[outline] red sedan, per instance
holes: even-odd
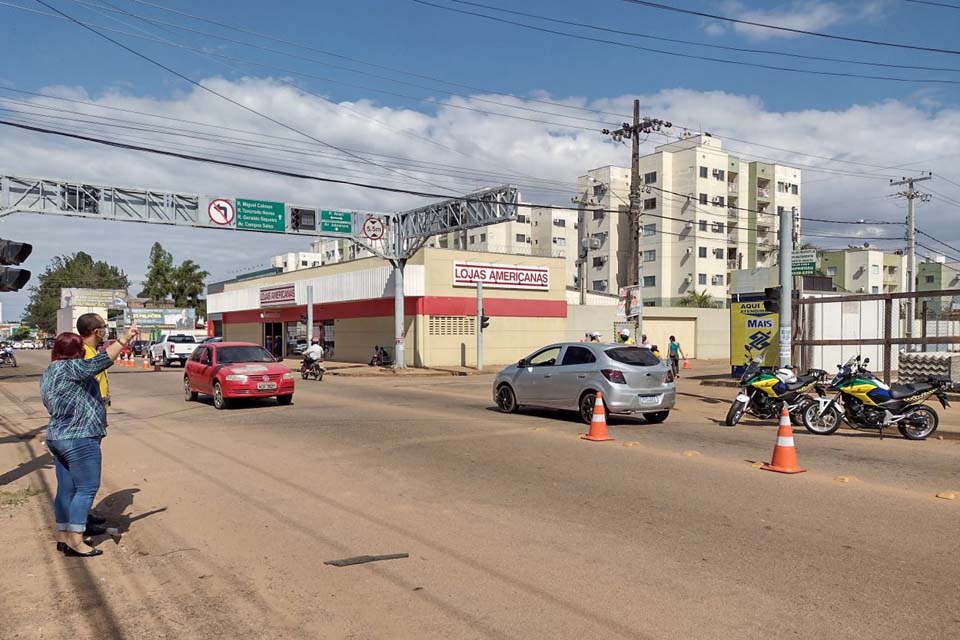
[[[267,350],[256,344],[237,342],[221,342],[200,344],[187,361],[183,380],[185,401],[195,401],[200,393],[213,396],[214,406],[218,409],[226,409],[232,399],[276,397],[279,404],[288,406],[292,401],[295,386],[293,372],[273,357]]]

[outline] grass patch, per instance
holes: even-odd
[[[30,487],[14,491],[0,491],[0,508],[5,507],[13,507],[20,506],[26,503],[29,499],[42,493],[41,491]]]

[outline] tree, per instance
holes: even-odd
[[[75,254],[55,257],[43,273],[37,279],[37,285],[30,288],[30,299],[23,316],[23,322],[50,334],[55,334],[57,330],[57,311],[60,307],[60,289],[73,287],[90,288],[127,289],[129,285],[128,277],[122,270],[103,261],[94,261],[91,256],[82,251]]]
[[[20,326],[12,331],[11,338],[14,340],[19,341],[31,338],[31,331],[29,327]]]
[[[699,293],[695,290],[691,290],[679,301],[679,305],[683,307],[710,308],[716,308],[717,304],[712,295],[706,291]]]
[[[204,281],[210,274],[188,258],[172,271],[172,279],[171,294],[177,307],[191,307],[197,309],[198,315],[205,315],[205,300],[200,300],[200,295],[204,293],[205,285]]]
[[[159,301],[166,300],[173,290],[173,257],[169,252],[165,251],[159,242],[155,242],[150,251],[148,271],[143,286],[143,290],[139,293],[138,297]]]

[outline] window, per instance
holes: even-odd
[[[724,181],[725,179],[725,174],[724,170],[720,169],[716,169],[713,174],[716,179],[720,181]]]
[[[602,220],[604,216],[604,210],[602,209],[595,209],[593,212],[593,220]]]
[[[441,249],[442,248],[448,248],[449,244],[449,242],[447,238],[441,238],[439,244]]]
[[[708,176],[708,168],[704,166],[700,166],[699,169],[699,176],[702,178],[707,178]]]
[[[529,220],[527,216],[523,214],[518,214],[516,220],[516,222],[521,223],[527,223]]]
[[[516,234],[515,239],[515,241],[520,243],[524,243],[526,240],[525,234]]]
[[[656,198],[650,198],[648,199],[644,199],[643,204],[643,210],[648,210],[655,209],[657,205],[657,201]]]
[[[657,182],[657,172],[651,172],[644,174],[643,179],[645,184],[649,184]]]
[[[469,235],[469,244],[475,244],[476,240],[476,236],[475,235],[471,235],[470,237]]]
[[[482,242],[486,242],[487,238],[487,237],[486,233],[482,233],[480,236],[480,241]]]
[[[723,259],[724,257],[724,250],[719,248],[713,250],[714,257],[718,259]]]
[[[661,361],[653,354],[651,349],[633,346],[617,346],[609,349],[605,351],[606,355],[615,361],[630,365],[656,366],[661,364]],[[648,305],[643,306],[653,306],[653,304]]]
[[[645,250],[643,253],[643,258],[644,262],[652,262],[656,260],[656,250]]]
[[[794,184],[795,185],[791,185],[791,193],[794,195],[799,195],[799,189],[798,185]]]
[[[253,363],[263,363],[276,362],[276,359],[267,351],[263,347],[250,345],[252,346],[240,346],[222,347],[217,349],[217,360],[220,365],[230,364]]]
[[[656,287],[656,276],[643,276],[643,287]]]
[[[596,268],[601,268],[605,265],[606,261],[606,257],[594,257],[592,262],[592,266]]]
[[[706,220],[700,220],[699,223],[699,230],[702,231],[706,231],[707,229],[707,224],[708,224]]]
[[[602,196],[604,192],[606,186],[602,184],[598,184],[593,186],[593,195],[596,196]]]
[[[871,265],[871,274],[874,275],[879,275],[880,273],[880,266],[878,265]]]
[[[593,283],[592,290],[601,292],[606,291],[607,287],[607,280],[594,280]]]
[[[699,203],[704,205],[708,203],[708,198],[707,194],[703,193],[699,193]]]
[[[714,274],[711,279],[711,284],[714,286],[722,286],[724,283],[724,276],[721,274]]]
[[[930,284],[934,283],[934,276],[930,275],[926,275],[928,276],[925,276],[925,283]]]
[[[837,274],[837,267],[833,266],[829,266],[826,270],[827,276],[831,277],[835,277]]]
[[[725,206],[725,200],[723,196],[718,196],[713,199],[713,203],[711,203],[715,206],[721,207]]]
[[[875,294],[879,293],[879,287],[877,286],[872,286],[871,289],[871,293]]]
[[[562,218],[558,218],[553,220],[553,225],[559,227],[566,227],[566,220]]]
[[[707,274],[706,274],[700,273],[702,274],[698,274],[698,284],[701,285],[706,285],[707,283]]]
[[[208,366],[212,364],[211,349],[203,349],[202,355],[201,355],[199,360],[200,364]]]
[[[195,362],[199,362],[203,352],[207,350],[204,348],[197,348],[191,355],[189,359],[190,360]]]
[[[562,361],[562,366],[580,365],[594,363],[597,359],[589,348],[577,346],[568,346]]]
[[[656,234],[656,224],[647,224],[643,226],[643,236],[647,237],[652,236]]]
[[[777,183],[777,192],[782,193],[786,193],[787,190],[784,183],[779,181]]]
[[[725,228],[724,223],[720,222],[714,222],[711,226],[711,231],[718,233],[723,233]]]
[[[553,244],[559,246],[565,246],[566,240],[565,238],[561,237],[554,237],[552,240]]]
[[[698,250],[698,257],[701,258],[706,258],[707,256],[707,248],[705,247],[699,247]]]

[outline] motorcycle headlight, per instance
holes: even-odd
[[[248,376],[240,374],[230,374],[225,377],[225,380],[232,382],[244,383],[248,382]]]

